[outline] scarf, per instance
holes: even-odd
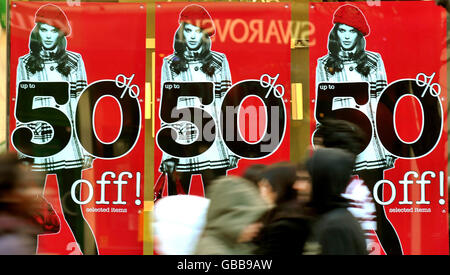
[[[194,51],[187,49],[186,50],[184,53],[184,56],[185,58],[188,62],[193,61],[199,61],[201,58],[201,52],[202,48],[199,49]]]
[[[343,61],[349,61],[354,60],[354,55],[356,51],[356,48],[352,49],[353,50],[348,51],[341,49],[338,54],[339,58]]]
[[[55,56],[58,49],[58,47],[54,47],[56,48],[49,50],[45,50],[47,49],[42,48],[39,54],[43,61],[51,61],[55,60]]]

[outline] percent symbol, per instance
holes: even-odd
[[[272,78],[271,76],[267,74],[263,74],[260,78],[260,84],[263,88],[267,88],[270,87],[266,95],[265,94],[265,98],[268,98],[271,92],[273,91],[275,97],[280,98],[282,98],[285,92],[284,86],[280,84],[276,84],[279,77],[279,74]],[[278,90],[280,88],[281,92]],[[267,79],[267,81],[264,80]]]
[[[439,96],[441,92],[441,88],[439,84],[438,83],[434,83],[432,84],[433,79],[434,79],[435,74],[434,72],[431,76],[427,76],[427,75],[423,73],[419,73],[416,77],[416,84],[420,87],[425,87],[421,96],[422,97],[424,97],[428,89],[432,96],[437,97]]]
[[[135,74],[132,74],[132,76],[128,78],[124,75],[122,74],[118,74],[115,79],[115,83],[118,88],[125,88],[122,93],[120,97],[121,98],[123,98],[127,92],[128,91],[130,97],[132,98],[136,98],[140,95],[140,90],[139,86],[135,84],[131,85],[132,82],[134,78]]]

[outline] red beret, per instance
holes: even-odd
[[[347,25],[352,27],[358,30],[365,36],[369,34],[370,30],[367,22],[365,17],[359,8],[352,5],[343,5],[336,10],[334,14],[333,22],[334,24],[339,23]]]
[[[66,36],[70,35],[71,30],[69,22],[66,16],[62,10],[58,6],[51,4],[46,4],[48,5],[41,6],[36,13],[35,18],[35,23],[42,23],[50,25],[60,30]]]
[[[214,23],[211,17],[207,11],[201,6],[194,4],[192,4],[185,7],[181,12],[179,18],[179,23],[188,23],[198,27],[205,31],[209,36],[213,36],[215,33],[215,28]]]

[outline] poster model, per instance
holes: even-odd
[[[36,254],[142,254],[143,248],[140,224],[143,207],[144,157],[144,127],[143,118],[145,67],[146,9],[144,4],[86,3],[77,4],[38,2],[13,2],[11,6],[10,67],[11,75],[9,104],[10,116],[10,149],[18,152],[20,157],[29,161],[31,169],[44,174],[43,181],[36,184],[43,190],[40,199],[48,211],[41,216],[42,223],[54,225],[57,230],[49,230],[36,237]]]
[[[212,180],[223,175],[242,175],[246,168],[255,163],[268,164],[289,159],[290,79],[290,5],[283,3],[258,4],[252,3],[168,3],[156,3],[156,76],[155,165],[155,197],[179,194],[191,194],[203,196]]]
[[[395,255],[408,254],[448,254],[447,142],[446,23],[445,10],[431,2],[382,2],[375,6],[361,2],[357,3],[311,3],[309,16],[315,30],[310,37],[313,45],[310,49],[310,79],[311,141],[316,147],[320,142],[317,128],[337,120],[355,124],[365,134],[362,146],[357,153],[354,179],[347,188],[346,195],[359,205],[359,217],[367,221],[362,223],[368,237],[368,247],[371,254]]]

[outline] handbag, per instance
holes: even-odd
[[[158,179],[154,185],[154,201],[155,203],[158,199],[162,198],[162,195],[164,187],[168,182],[168,176],[170,176],[166,173],[161,173]],[[177,195],[184,195],[185,193],[181,185],[181,182],[177,176],[176,185]]]
[[[154,187],[154,202],[155,202],[162,197],[162,193],[164,185],[165,185],[167,180],[166,177],[167,177],[166,173],[161,173],[157,181],[155,182]]]

